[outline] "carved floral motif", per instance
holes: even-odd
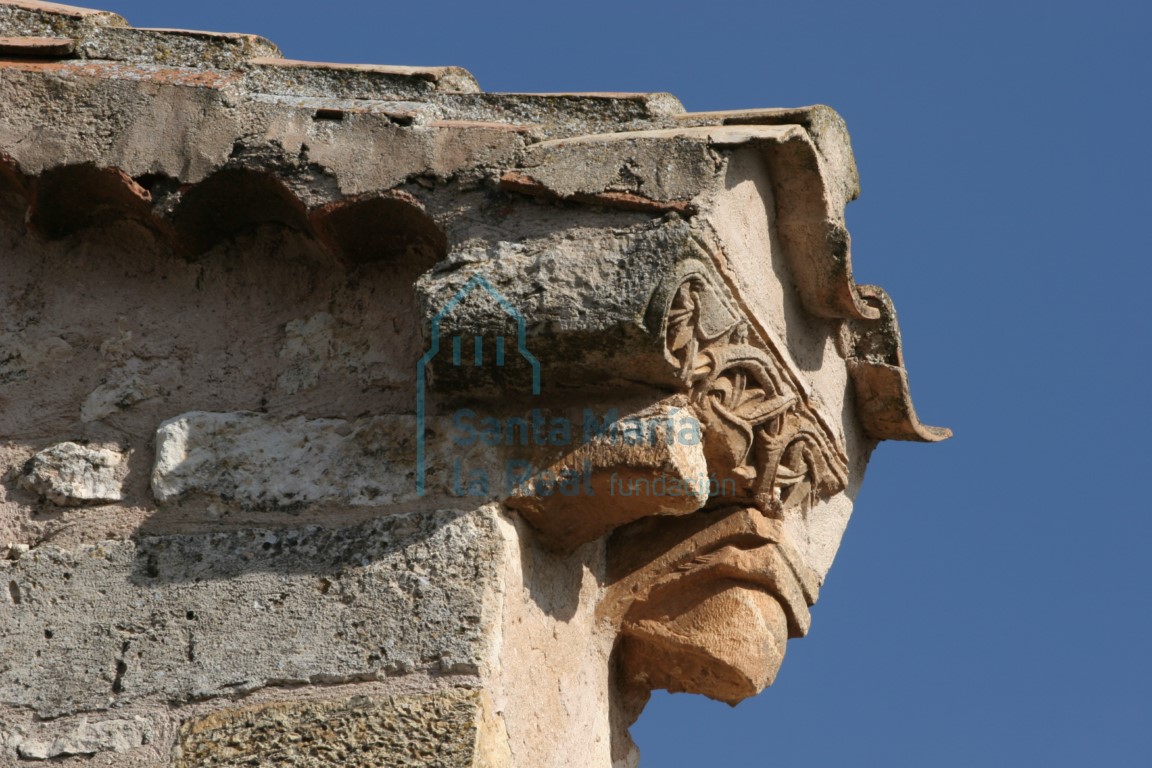
[[[709,292],[717,292],[700,270],[682,278],[664,315],[666,354],[689,389],[691,401],[706,429],[705,438],[709,469],[724,477],[734,477],[760,512],[779,517],[785,509],[796,509],[805,514],[820,498],[827,498],[843,490],[847,479],[847,459],[836,437],[823,425],[802,391],[792,381],[783,364],[771,351],[748,342],[748,327],[728,310],[708,309],[724,307],[729,301],[721,297],[709,297]]]

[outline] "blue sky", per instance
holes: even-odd
[[[1149,472],[1149,248],[1146,231],[1152,199],[1152,68],[1147,40],[1152,13],[1137,2],[1049,3],[671,2],[491,3],[224,2],[166,3],[107,0],[98,6],[121,13],[134,24],[260,33],[278,43],[288,57],[334,61],[465,66],[491,91],[670,91],[691,110],[830,104],[849,121],[864,194],[848,208],[858,280],[882,284],[898,303],[916,403],[925,422],[952,426],[957,437],[938,446],[885,443],[878,449],[807,638],[791,643],[781,676],[770,691],[733,709],[698,697],[657,695],[635,730],[644,768],[824,766],[1143,766],[1152,764],[1151,576],[1152,508],[1140,479]]]

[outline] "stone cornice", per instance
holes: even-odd
[[[275,45],[257,36],[133,28],[114,14],[46,3],[0,2],[0,35],[8,39],[0,70],[13,86],[36,90],[51,79],[73,80],[84,92],[76,101],[56,103],[59,119],[41,129],[39,111],[25,115],[18,106],[0,118],[0,183],[27,196],[29,222],[52,238],[118,217],[138,219],[193,256],[246,224],[273,222],[312,234],[340,249],[326,220],[332,211],[408,187],[415,180],[496,179],[503,190],[607,208],[694,217],[719,183],[714,164],[719,156],[747,149],[761,153],[774,187],[776,227],[805,310],[818,317],[844,319],[853,342],[846,358],[866,430],[877,439],[940,440],[950,432],[921,425],[913,410],[891,305],[854,282],[843,206],[858,194],[858,179],[844,122],[827,106],[688,114],[667,94],[486,94],[463,69],[326,64],[283,59]],[[243,172],[262,201],[230,212],[231,225],[192,232],[188,222],[202,222],[213,197],[196,192],[216,174]],[[202,122],[174,132],[153,106],[154,88],[184,90],[203,112]],[[391,158],[385,164],[363,164],[365,147]],[[881,346],[896,349],[881,361],[859,351]],[[406,199],[419,208],[420,189]],[[33,147],[25,143],[32,130],[39,138]]]

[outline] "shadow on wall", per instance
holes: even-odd
[[[210,513],[208,501],[154,506],[150,484],[158,425],[182,414],[201,411],[280,420],[324,421],[338,431],[369,415],[411,413],[415,397],[412,372],[422,344],[414,280],[446,256],[447,241],[418,200],[402,192],[350,199],[311,210],[273,175],[241,167],[229,167],[192,186],[161,176],[126,177],[121,171],[88,165],[62,166],[31,178],[0,156],[0,206],[6,267],[0,293],[6,316],[0,331],[0,397],[22,407],[2,409],[0,425],[18,464],[52,445],[68,442],[112,452],[116,466],[96,468],[118,487],[114,496],[79,496],[57,504],[12,476],[9,498],[21,508],[28,541],[58,540],[62,544],[127,536],[228,529],[266,522],[219,498],[232,513]],[[278,527],[308,523],[290,503],[275,510],[266,523]],[[331,504],[321,515],[348,525],[362,522],[369,515],[342,517]]]

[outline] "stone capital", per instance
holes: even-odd
[[[134,28],[116,14],[39,2],[0,0],[0,305],[0,583],[9,585],[0,630],[0,763],[56,759],[75,766],[440,765],[450,768],[625,768],[639,759],[627,733],[652,690],[689,691],[735,704],[772,684],[790,639],[805,636],[872,451],[880,440],[940,441],[951,432],[921,424],[912,405],[894,308],[881,288],[855,283],[844,209],[859,189],[845,123],[827,106],[691,114],[669,93],[491,94],[460,67],[365,66],[288,60],[262,36]]]

